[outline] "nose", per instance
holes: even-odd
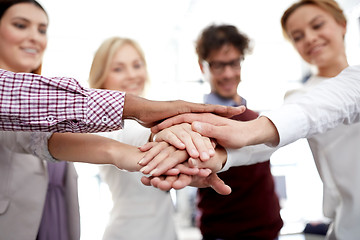
[[[30,40],[30,41],[37,42],[43,42],[45,40],[46,42],[46,35],[40,33],[37,27],[33,26],[35,27],[30,28],[28,36]]]
[[[232,66],[228,65],[226,65],[224,66],[223,75],[225,77],[231,77],[235,75],[237,75],[235,74],[239,71],[237,70],[235,70]]]
[[[127,70],[127,73],[129,78],[133,78],[136,77],[136,70],[131,67],[130,66]]]
[[[309,30],[305,32],[305,40],[307,44],[310,44],[316,40],[317,36],[316,32],[314,31]]]

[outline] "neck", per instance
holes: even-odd
[[[5,70],[17,73],[18,72],[22,72],[29,73],[33,71],[30,69],[21,69],[18,67],[13,67],[6,64],[2,62],[0,62],[0,68]]]
[[[345,56],[340,56],[339,58],[334,60],[332,63],[325,66],[318,67],[318,76],[331,78],[336,76],[342,71],[349,66],[346,56],[344,55]]]

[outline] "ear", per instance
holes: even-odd
[[[202,62],[199,60],[198,59],[198,63],[201,71],[204,75],[204,70]]]
[[[338,24],[342,27],[342,33],[344,39],[345,37],[345,35],[347,31],[347,23],[345,22],[341,23]]]

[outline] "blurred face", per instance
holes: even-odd
[[[344,39],[343,39],[346,32],[346,26],[337,23],[334,17],[319,7],[312,5],[304,5],[293,12],[288,19],[286,25],[286,29],[294,46],[304,60],[309,63],[315,65],[319,68],[323,68],[330,64],[341,56],[345,55]]]
[[[104,83],[103,88],[113,90],[117,90],[138,95],[142,94],[144,90],[145,82],[147,78],[147,73],[145,64],[137,50],[132,46],[127,44],[118,49],[110,65],[110,70],[106,79]]]
[[[31,3],[20,3],[12,6],[5,12],[0,22],[0,67],[4,69],[16,72],[30,72],[40,66],[44,51],[47,45],[47,34],[48,18],[44,11]]]
[[[214,92],[225,98],[230,98],[234,99],[237,95],[237,88],[240,82],[241,78],[241,62],[243,58],[242,54],[232,45],[225,45],[218,50],[213,50],[209,56],[209,58],[200,65],[202,72],[205,73],[205,77],[210,81],[212,92]]]

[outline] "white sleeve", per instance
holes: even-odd
[[[124,122],[124,128],[118,131],[108,132],[96,133],[94,134],[98,135],[116,140],[120,142],[139,147],[143,145],[148,142],[150,137],[151,133],[150,129],[142,126],[140,124],[133,120],[127,120],[127,118]]]
[[[280,140],[279,146],[283,146],[302,138],[307,138],[313,135],[324,132],[335,127],[340,124],[352,124],[360,121],[360,66],[349,67],[340,73],[337,77],[324,81],[302,96],[286,103],[280,108],[276,110],[262,113],[261,115],[268,117],[274,124],[279,132]]]
[[[258,145],[248,146],[238,149],[226,149],[227,153],[227,159],[226,163],[223,168],[220,172],[226,171],[231,167],[236,166],[249,165],[269,160],[273,152],[274,152],[279,148],[270,147],[264,144],[260,144]]]

